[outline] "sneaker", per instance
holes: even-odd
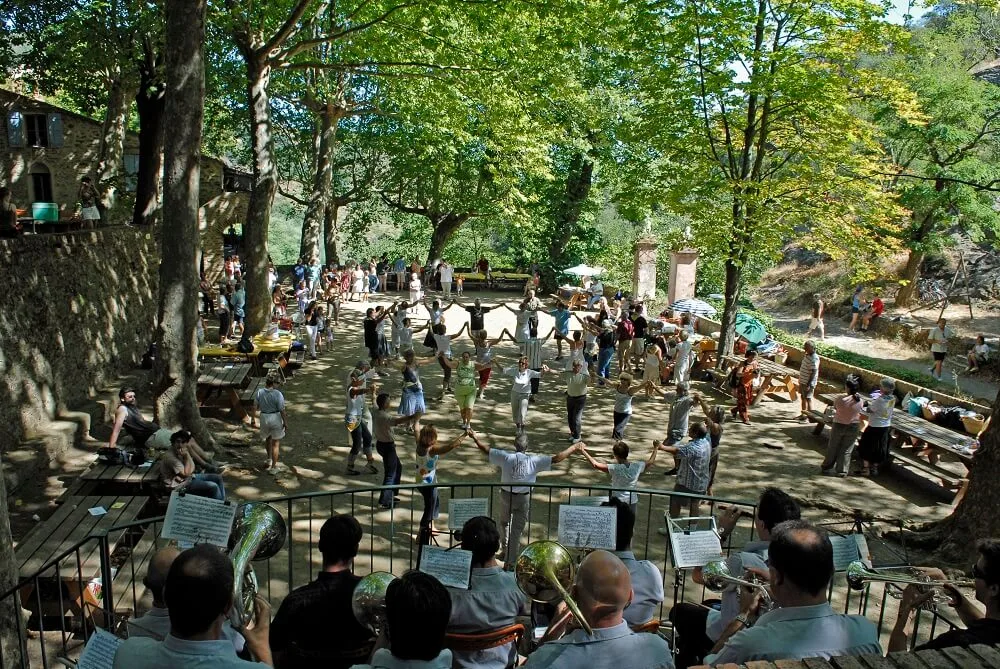
[[[572,439],[572,443],[578,443],[582,441],[582,438],[580,437],[573,437]]]
[[[566,440],[570,443],[575,443],[580,440],[578,438],[574,436],[569,436]]]
[[[376,474],[379,472],[378,468],[372,463],[367,463],[365,469],[366,473]]]
[[[348,467],[345,471],[346,475],[353,476],[357,476],[361,474],[360,470],[355,469],[352,467]]]

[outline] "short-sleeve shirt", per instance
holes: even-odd
[[[564,335],[568,334],[569,328],[569,320],[571,316],[570,312],[566,309],[556,309],[549,312],[554,319],[557,332]]]
[[[446,631],[457,633],[480,633],[495,630],[513,624],[517,616],[527,612],[528,607],[526,598],[517,585],[514,575],[498,567],[472,568],[469,589],[448,588],[452,603],[451,616]],[[513,642],[502,646],[475,651],[453,651],[454,666],[463,669],[475,669],[481,667],[502,667],[511,666],[511,661],[516,658],[516,649]]]
[[[451,283],[453,280],[454,272],[454,268],[450,266],[441,266],[439,272],[440,270],[440,278],[443,283]]]
[[[515,493],[525,493],[530,492],[531,487],[515,484],[520,483],[535,483],[538,473],[550,470],[552,465],[552,457],[547,455],[532,455],[492,448],[489,452],[489,464],[500,467],[502,472],[501,477],[502,489]]]
[[[673,404],[670,411],[668,426],[668,438],[674,442],[682,440],[688,431],[690,411],[693,404],[693,399],[691,395],[686,395],[678,398]]]
[[[966,629],[956,629],[946,632],[922,645],[918,646],[915,650],[939,649],[958,646],[965,647],[976,644],[995,645],[1000,644],[1000,620],[991,618],[984,618],[970,622]]]
[[[535,370],[529,369],[522,371],[517,367],[511,367],[503,370],[504,375],[512,377],[513,381],[511,392],[515,394],[529,394],[531,391],[530,380],[534,378],[540,378],[541,374]]]
[[[673,669],[674,665],[670,649],[666,641],[657,634],[640,634],[632,631],[627,622],[623,621],[614,627],[593,629],[593,635],[588,635],[585,630],[577,629],[560,639],[543,644],[530,656],[524,667],[528,669],[578,669],[582,666],[591,669]]]
[[[373,425],[373,435],[376,441],[385,443],[394,442],[395,438],[393,427],[396,417],[385,410],[379,409],[372,413]]]
[[[635,461],[627,464],[613,463],[608,464],[612,487],[625,489],[611,493],[617,498],[629,504],[634,504],[638,502],[638,495],[628,490],[636,490],[639,477],[645,469],[646,463],[642,461]]]
[[[463,308],[470,314],[470,329],[474,331],[484,330],[485,326],[484,318],[487,313],[493,309],[493,307],[478,307],[472,306]]]
[[[586,371],[582,371],[575,375],[570,372],[567,375],[567,395],[571,397],[578,397],[587,395],[589,386],[590,377]]]
[[[179,459],[173,452],[169,451],[161,458],[159,465],[159,472],[162,483],[170,490],[182,484],[178,481],[178,477],[182,477],[186,480],[192,476],[194,472],[194,462],[189,454],[184,460]]]
[[[285,410],[285,403],[283,395],[279,390],[272,388],[270,389],[266,388],[258,388],[253,400],[261,413],[277,413]]]
[[[662,603],[664,598],[663,576],[655,564],[647,560],[637,560],[632,551],[615,551],[614,553],[624,563],[630,574],[633,593],[632,602],[624,609],[623,616],[629,625],[639,625],[647,622],[654,618]]]
[[[947,341],[950,334],[950,329],[946,327],[943,331],[940,327],[935,327],[929,331],[928,340],[931,344],[931,351],[935,353],[947,353],[948,349]]]
[[[711,444],[709,438],[705,438],[689,441],[679,448],[677,453],[679,460],[676,482],[688,489],[698,492],[703,492],[707,490],[710,474],[709,468],[711,451]]]
[[[818,354],[815,351],[811,354],[807,354],[803,356],[799,372],[799,381],[802,386],[815,386],[818,381],[818,375],[820,362]]]

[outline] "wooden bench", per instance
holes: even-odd
[[[728,669],[795,669],[985,669],[1000,669],[1000,651],[997,647],[980,644],[975,644],[967,647],[956,647],[939,650],[923,650],[911,652],[898,652],[890,653],[886,656],[872,654],[856,656],[835,657],[830,659],[810,658],[800,660],[754,661],[742,665],[736,664],[716,665]],[[709,669],[708,665],[700,665],[691,669]]]
[[[253,405],[255,393],[265,380],[260,377],[255,377],[250,379],[249,383],[239,391],[239,396],[241,404],[246,406]]]

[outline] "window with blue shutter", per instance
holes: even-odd
[[[63,146],[63,126],[61,113],[51,113],[47,115],[47,130],[48,142],[47,146],[51,147],[58,148]]]
[[[8,116],[7,121],[7,126],[8,144],[10,148],[20,148],[25,146],[24,116],[18,111],[11,111]]]

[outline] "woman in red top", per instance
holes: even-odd
[[[884,312],[884,303],[877,292],[874,298],[862,315],[862,324],[861,331],[867,331],[870,327],[872,321]]]

